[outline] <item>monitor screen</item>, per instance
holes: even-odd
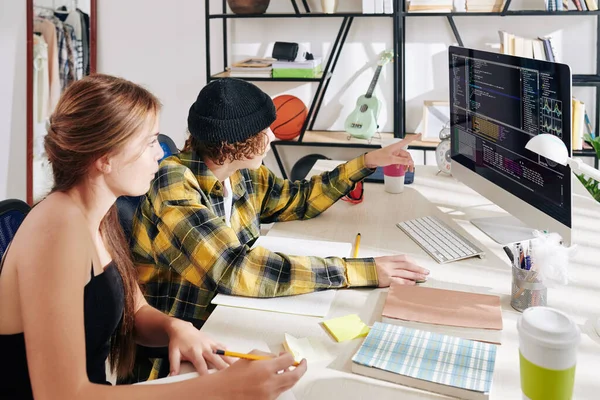
[[[571,154],[571,73],[567,65],[451,46],[449,53],[451,140],[451,157],[453,163],[458,163],[565,225],[571,228],[571,179],[569,167],[557,164],[525,149],[528,140],[539,133],[550,133],[561,138]]]

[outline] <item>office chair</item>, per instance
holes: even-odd
[[[305,179],[308,173],[312,168],[317,161],[322,159],[329,160],[329,158],[323,155],[319,154],[311,154],[305,156],[301,158],[296,162],[292,168],[290,175],[290,180],[294,181],[301,180]]]
[[[18,228],[31,208],[27,203],[17,199],[9,199],[0,201],[0,258],[1,260],[9,245],[16,233]]]
[[[139,196],[122,196],[118,198],[116,202],[118,211],[119,220],[127,238],[128,238],[130,243],[132,242],[132,224],[134,216],[144,196],[145,195]],[[164,153],[163,157],[159,161],[159,163],[166,158],[172,155],[178,154],[179,152],[173,140],[169,137],[163,134],[158,134],[158,141]]]

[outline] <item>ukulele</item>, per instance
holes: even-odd
[[[379,99],[373,95],[374,90],[383,66],[394,59],[393,51],[384,51],[380,57],[377,68],[368,89],[367,93],[360,96],[357,100],[355,108],[347,118],[344,125],[345,130],[353,137],[363,139],[370,139],[378,129],[377,118],[378,120],[381,103]]]

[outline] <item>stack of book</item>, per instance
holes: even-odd
[[[545,0],[545,7],[547,11],[566,11],[570,10],[585,11],[597,11],[598,9],[597,0]]]
[[[232,66],[228,68],[230,77],[247,78],[272,78],[272,63],[276,60],[269,58],[251,58],[232,64]]]
[[[411,0],[407,7],[408,12],[427,13],[449,13],[453,11],[453,0]]]
[[[393,14],[393,0],[362,0],[362,8],[363,14]]]
[[[504,54],[549,61],[558,62],[558,55],[554,41],[552,37],[526,38],[522,37],[503,31],[499,31],[500,41],[500,52]]]
[[[316,57],[312,60],[288,61],[276,61],[272,63],[272,74],[273,78],[317,78],[322,71],[322,60],[320,57]]]
[[[501,12],[503,8],[504,4],[504,0],[466,0],[466,12]]]

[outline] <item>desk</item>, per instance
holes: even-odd
[[[295,238],[353,242],[357,231],[362,233],[360,257],[405,253],[431,271],[430,280],[425,285],[501,295],[504,325],[502,343],[498,350],[491,399],[521,399],[519,372],[518,341],[516,322],[520,314],[510,307],[511,269],[502,248],[469,223],[469,219],[504,214],[502,210],[451,177],[435,175],[436,168],[431,166],[417,166],[414,184],[406,186],[404,194],[388,195],[381,184],[365,184],[365,201],[357,206],[341,201],[314,220],[276,223],[268,234]],[[442,396],[364,377],[351,373],[351,358],[361,344],[361,340],[339,343],[334,342],[318,323],[324,319],[302,316],[290,315],[218,306],[202,329],[233,350],[242,339],[263,340],[273,352],[281,351],[284,332],[299,337],[318,337],[335,357],[332,361],[310,364],[307,373],[293,389],[296,399],[434,399]],[[582,328],[582,340],[579,349],[575,388],[575,399],[597,399],[600,388],[600,340],[593,329],[592,321],[600,312],[600,207],[585,191],[575,178],[573,242],[579,246],[571,266],[573,280],[567,287],[549,288],[547,305],[566,311]],[[485,259],[470,259],[443,265],[438,264],[394,225],[399,221],[425,215],[436,215],[488,253]],[[369,325],[380,319],[387,289],[361,289],[339,290],[327,318],[356,313]],[[313,168],[310,175],[334,168],[337,162],[320,160]]]

